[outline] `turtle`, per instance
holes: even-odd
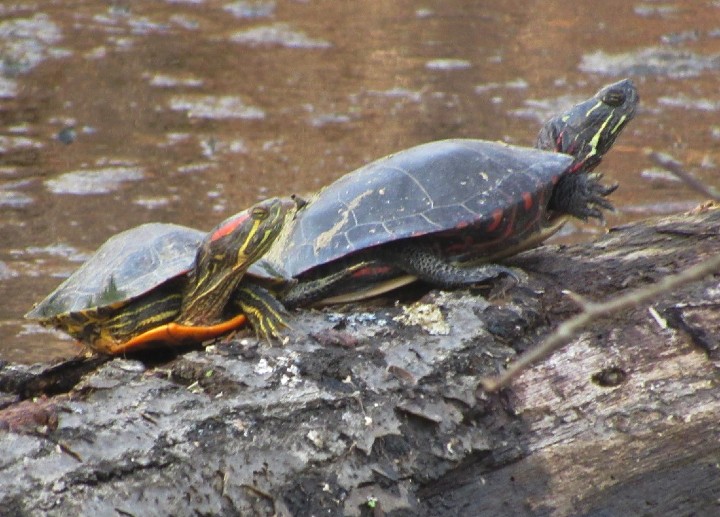
[[[603,220],[603,210],[614,209],[606,198],[618,185],[602,185],[601,175],[592,172],[634,115],[640,98],[632,80],[625,79],[601,88],[594,96],[546,122],[538,135],[535,149],[476,139],[454,139],[431,142],[392,154],[343,176],[308,199],[282,231],[268,253],[250,267],[249,272],[260,279],[294,279],[297,283],[275,293],[287,308],[361,300],[420,279],[443,289],[489,281],[502,275],[518,276],[515,271],[495,262],[538,244],[557,231],[569,217]]]
[[[253,306],[246,305],[246,299],[252,299],[252,286],[246,291],[238,286],[251,263],[268,250],[290,214],[294,213],[295,202],[288,198],[270,198],[228,218],[207,233],[180,225],[164,223],[148,223],[117,234],[102,245],[95,254],[24,317],[60,329],[102,353],[117,354],[156,346],[161,343],[179,344],[205,341],[241,327],[248,318],[262,333],[267,325],[282,325],[282,307],[277,304],[263,307],[263,321],[252,320]]]

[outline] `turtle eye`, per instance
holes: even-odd
[[[612,90],[607,92],[603,98],[602,102],[612,107],[618,107],[625,103],[626,97],[624,92],[617,90]]]
[[[259,207],[255,207],[252,211],[252,218],[258,220],[263,220],[267,218],[268,216],[268,212],[266,209]]]

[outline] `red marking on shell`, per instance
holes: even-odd
[[[506,226],[500,238],[502,240],[506,239],[512,235],[517,234],[519,221],[517,219],[517,207],[510,212],[508,224]]]
[[[504,232],[502,237],[505,238],[510,237],[513,233],[517,232],[517,227],[516,229],[517,222],[514,218],[511,222],[506,228]]]
[[[457,241],[450,244],[443,246],[447,253],[454,254],[464,252],[473,248],[476,243],[475,239],[471,236],[465,236],[461,241]]]
[[[534,203],[532,196],[529,192],[524,192],[523,191],[522,196],[524,203],[524,208],[527,212],[528,211],[533,207]]]
[[[351,275],[354,278],[361,278],[369,276],[371,277],[389,272],[393,268],[390,266],[377,265],[379,266],[368,266],[360,269],[355,272]]]
[[[469,227],[469,222],[465,221],[462,221],[456,225],[455,228],[458,229],[462,229],[467,227],[468,225]]]
[[[503,209],[497,209],[491,214],[492,220],[490,224],[488,225],[487,230],[489,232],[495,231],[499,226],[502,221],[503,215]]]
[[[224,223],[224,224],[214,231],[211,237],[211,240],[214,241],[225,236],[230,234],[237,229],[237,227],[247,221],[249,217],[249,213],[242,213]]]

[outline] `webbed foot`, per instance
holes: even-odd
[[[554,190],[550,203],[550,209],[563,213],[567,213],[586,222],[589,218],[594,218],[605,224],[603,210],[614,211],[614,207],[606,198],[618,188],[619,184],[605,185],[600,182],[603,174],[597,173],[587,174],[582,173],[563,177]]]
[[[246,283],[240,285],[234,294],[232,300],[243,312],[258,338],[267,340],[271,344],[276,339],[282,341],[283,337],[283,330],[291,327],[287,322],[289,314],[284,305],[277,300],[269,291],[255,284]]]

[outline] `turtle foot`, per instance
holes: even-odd
[[[602,175],[598,173],[587,174],[580,174],[563,177],[554,190],[550,203],[550,209],[563,213],[569,214],[586,222],[590,218],[594,218],[604,224],[605,220],[603,210],[614,211],[614,206],[605,198],[618,189],[619,184],[605,185],[600,182]]]
[[[264,339],[271,343],[276,339],[282,341],[284,329],[289,328],[287,321],[289,314],[285,306],[281,303],[267,290],[257,285],[248,282],[240,285],[233,295],[232,301],[237,305],[245,316],[259,339]]]

